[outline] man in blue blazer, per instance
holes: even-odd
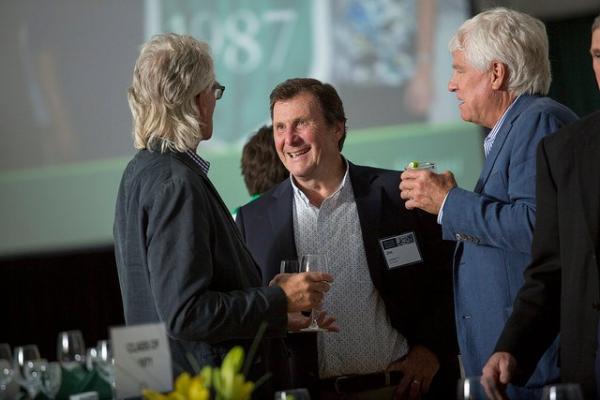
[[[457,95],[462,119],[492,129],[484,141],[485,162],[479,179],[473,192],[458,187],[451,172],[436,174],[426,171],[405,171],[399,188],[408,208],[419,208],[437,215],[442,227],[444,238],[458,241],[454,259],[455,309],[458,341],[466,376],[480,375],[484,364],[493,351],[497,339],[511,311],[516,294],[523,283],[523,272],[531,257],[530,249],[535,218],[535,150],[540,139],[576,119],[576,115],[567,108],[543,95],[547,93],[551,81],[547,38],[544,26],[540,21],[520,12],[499,8],[486,11],[464,22],[450,43],[454,70],[448,89]],[[556,343],[541,359],[525,388],[509,387],[509,393],[515,398],[539,398],[538,392],[543,385],[558,378]]]
[[[444,242],[434,217],[419,210],[408,211],[396,192],[400,172],[353,165],[342,156],[341,151],[346,132],[346,119],[341,100],[333,87],[313,79],[290,79],[276,87],[270,96],[276,149],[291,177],[249,204],[241,207],[237,215],[237,223],[247,244],[263,273],[263,281],[266,285],[279,270],[281,260],[297,259],[306,254],[317,253],[327,255],[327,271],[336,279],[324,301],[324,309],[334,315],[340,328],[340,333],[319,333],[317,339],[318,362],[319,394],[330,396],[361,393],[369,398],[391,398],[395,385],[399,392],[417,398],[428,393],[433,398],[453,398],[458,373],[451,302],[450,243]],[[305,346],[311,337],[302,333],[304,338],[298,351],[302,359],[316,357]],[[386,376],[387,369],[401,372]],[[312,363],[300,361],[306,366]]]

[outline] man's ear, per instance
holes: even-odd
[[[339,141],[342,137],[344,132],[344,123],[342,122],[335,122],[334,125],[334,133],[337,140],[339,143]]]
[[[502,63],[498,61],[493,61],[491,67],[491,74],[490,76],[492,88],[494,90],[498,90],[505,89],[508,82],[508,74],[509,72],[506,64]]]

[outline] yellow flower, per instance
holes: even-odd
[[[188,373],[184,372],[177,377],[175,384],[175,390],[167,395],[166,396],[154,391],[146,390],[143,391],[143,395],[146,400],[210,400],[210,393],[208,389],[204,384],[204,379],[200,374],[193,377]]]
[[[246,381],[244,375],[239,371],[242,369],[244,358],[244,351],[242,347],[236,346],[229,351],[226,355],[220,368],[212,368],[208,366],[204,367],[198,375],[192,377],[189,373],[185,372],[179,375],[175,382],[175,390],[166,395],[150,390],[143,390],[143,395],[146,400],[210,400],[210,388],[213,387],[216,394],[216,400],[249,400],[255,386],[254,382]]]

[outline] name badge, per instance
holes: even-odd
[[[416,236],[414,232],[408,232],[397,236],[380,239],[379,242],[387,263],[388,269],[392,269],[417,263],[423,261],[418,246]]]
[[[115,367],[116,394],[118,399],[141,396],[142,389],[151,389],[161,392],[171,391],[173,381],[171,365],[171,357],[164,323],[123,327],[111,328],[110,332],[113,348]]]

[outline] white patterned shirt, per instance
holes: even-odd
[[[312,205],[302,191],[290,180],[294,190],[293,218],[295,242],[299,259],[306,254],[325,254],[327,262],[326,272],[333,274],[334,281],[330,290],[325,296],[323,309],[335,316],[340,329],[338,333],[328,332],[318,333],[319,375],[321,379],[331,377],[352,374],[364,374],[382,371],[391,363],[408,352],[407,340],[391,326],[383,300],[375,288],[370,277],[356,204],[347,165],[345,175],[337,191],[323,201],[320,208]]]

